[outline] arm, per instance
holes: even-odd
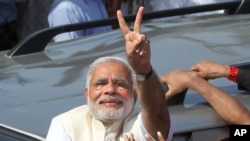
[[[207,81],[198,75],[194,72],[188,71],[190,72],[178,71],[173,71],[161,77],[162,81],[169,84],[169,91],[165,94],[169,97],[170,97],[181,91],[186,88],[190,88],[196,91],[200,94],[209,102],[222,118],[230,124],[250,124],[250,112],[237,100],[228,94],[223,91],[212,85]]]
[[[206,79],[213,79],[223,77],[228,77],[230,69],[230,66],[228,65],[224,65],[208,60],[203,60],[188,69],[191,71],[195,71],[196,72],[202,77]]]
[[[170,122],[169,121],[169,116],[167,108],[165,105],[164,92],[162,88],[159,80],[156,74],[154,72],[144,81],[136,80],[137,92],[139,100],[140,100],[142,116],[142,121],[147,131],[155,138],[157,137],[157,131],[163,133],[164,138],[167,138],[169,131]],[[120,27],[125,39],[126,44],[126,48],[125,48],[128,61],[132,68],[135,74],[147,74],[151,71],[152,67],[150,63],[150,57],[151,55],[149,42],[146,38],[144,34],[140,34],[140,27],[144,8],[140,7],[137,14],[134,27],[134,31],[130,31],[122,15],[121,11],[117,11],[117,15]]]
[[[232,81],[237,83],[242,87],[247,88],[245,89],[250,90],[250,71],[238,68],[235,68],[239,70],[231,70],[231,68],[232,66],[220,64],[209,60],[203,60],[191,67],[190,70],[193,71],[197,72],[199,75],[206,79],[211,79],[223,77],[227,78]],[[233,76],[230,77],[230,74],[234,74],[232,73],[236,73],[235,76],[231,77]]]

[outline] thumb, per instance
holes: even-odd
[[[200,70],[195,66],[193,66],[188,69],[190,71],[194,71],[198,72]]]
[[[168,100],[172,97],[174,96],[174,94],[171,90],[170,88],[165,94],[165,99]]]

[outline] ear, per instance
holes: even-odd
[[[89,93],[87,92],[89,92],[88,88],[84,88],[84,92],[86,103],[87,105],[88,103],[88,99]]]

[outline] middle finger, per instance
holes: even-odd
[[[137,13],[134,27],[134,31],[138,33],[140,33],[141,22],[142,20],[144,9],[144,7],[140,7]]]

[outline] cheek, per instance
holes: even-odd
[[[95,90],[90,88],[89,91],[89,97],[92,101],[96,101],[101,95],[101,90],[96,90],[95,88]]]
[[[131,92],[127,90],[118,90],[119,95],[123,98],[127,100],[131,99],[132,95],[133,95],[132,92]]]

